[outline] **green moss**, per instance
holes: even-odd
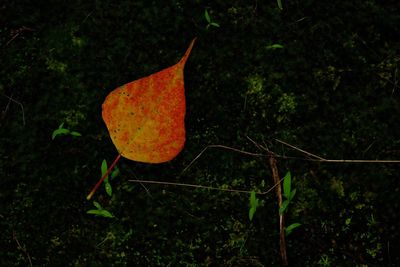
[[[64,110],[60,111],[60,113],[63,119],[61,120],[64,122],[71,128],[74,128],[82,123],[87,119],[87,115],[81,111],[80,110],[81,107],[77,106],[77,109],[71,110]]]
[[[297,192],[287,215],[286,222],[298,222],[303,225],[286,238],[290,266],[400,266],[400,256],[395,254],[400,238],[398,165],[392,164],[327,164],[307,161],[304,154],[274,141],[277,138],[328,159],[399,159],[400,110],[398,81],[400,9],[396,1],[344,1],[340,3],[316,1],[284,1],[281,11],[275,2],[259,1],[89,1],[55,1],[37,7],[25,1],[4,1],[1,7],[0,52],[0,161],[1,184],[0,201],[0,262],[1,266],[29,266],[26,254],[18,246],[14,236],[29,253],[35,266],[279,266],[278,209],[274,192],[260,197],[260,205],[252,222],[248,222],[248,195],[207,190],[131,183],[129,179],[145,179],[249,190],[269,190],[273,185],[266,157],[255,157],[217,148],[208,148],[185,173],[181,172],[209,144],[220,144],[255,153],[263,153],[247,137],[282,157],[277,158],[280,173],[292,171]],[[110,162],[117,154],[101,117],[101,105],[109,92],[121,85],[174,64],[181,56],[191,39],[197,35],[197,41],[185,68],[186,104],[186,142],[184,150],[176,159],[166,164],[148,165],[122,159],[118,164],[121,174],[113,183],[113,197],[109,197],[103,189],[94,199],[116,216],[112,221],[86,215],[92,204],[85,202],[86,195],[98,178],[98,163],[105,158]],[[50,141],[51,133],[60,123],[83,134],[80,138],[61,138]],[[208,10],[211,22],[217,22],[220,27],[208,27],[203,10]],[[26,123],[21,123],[22,105]]]
[[[47,59],[46,61],[47,67],[48,69],[56,72],[60,74],[65,74],[67,68],[67,64],[61,62],[54,59]]]

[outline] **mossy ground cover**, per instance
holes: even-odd
[[[279,247],[278,208],[274,192],[260,197],[260,203],[252,221],[248,219],[249,195],[188,188],[131,183],[129,179],[153,180],[206,185],[215,187],[266,190],[272,186],[271,173],[265,160],[222,149],[209,149],[186,171],[181,173],[208,144],[219,144],[257,153],[257,149],[247,136],[281,155],[300,157],[305,156],[273,140],[280,139],[325,158],[342,159],[400,159],[400,89],[398,84],[400,55],[400,5],[395,1],[283,1],[283,10],[273,1],[56,1],[11,1],[0,4],[0,175],[0,266],[7,266],[42,266],[280,266]],[[302,223],[286,238],[290,266],[396,266],[400,264],[399,207],[399,164],[328,164],[295,159],[277,159],[281,175],[291,170],[292,186],[297,192],[286,214],[287,223]],[[150,74],[176,63],[194,36],[197,41],[185,68],[187,142],[178,158],[166,164],[152,165],[121,160],[118,165],[120,174],[110,181],[114,191],[111,198],[102,187],[93,199],[113,214],[114,218],[96,217],[86,212],[94,207],[85,197],[101,174],[100,167],[104,158],[110,164],[117,154],[101,117],[101,106],[106,95],[120,85]],[[52,141],[52,134],[62,122],[67,129],[78,132],[83,136],[59,135]]]

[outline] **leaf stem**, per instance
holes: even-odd
[[[118,154],[118,155],[114,161],[110,166],[107,171],[100,179],[89,194],[88,193],[87,200],[90,200],[92,196],[93,196],[97,189],[101,184],[104,180],[110,173],[115,166],[119,160],[121,156],[121,154]]]

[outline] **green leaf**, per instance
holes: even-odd
[[[283,10],[282,1],[281,0],[277,0],[277,3],[280,10]]]
[[[287,236],[296,228],[302,225],[299,223],[294,223],[285,228],[285,235]]]
[[[284,193],[283,195],[288,199],[290,199],[291,191],[291,173],[289,172],[288,171],[284,178],[283,183],[283,189]]]
[[[105,217],[109,218],[113,218],[114,216],[108,211],[103,209],[102,211],[101,209],[101,214],[99,215]]]
[[[281,215],[285,213],[289,204],[289,200],[284,200],[286,201],[283,201],[282,205],[279,210],[279,214]]]
[[[106,180],[108,181],[104,180],[105,189],[107,194],[111,197],[112,195],[112,187],[108,180]]]
[[[100,210],[91,210],[87,211],[87,214],[91,214],[103,217],[109,218],[113,218],[114,217],[109,211],[102,209]]]
[[[74,131],[71,132],[70,130],[63,128],[64,124],[65,123],[61,123],[59,126],[59,128],[54,131],[53,130],[52,136],[52,140],[54,140],[57,135],[68,134],[72,135],[73,136],[80,136],[82,135],[78,132]]]
[[[70,133],[70,131],[68,129],[60,128],[58,130],[57,128],[54,132],[53,130],[52,136],[52,140],[54,140],[57,135],[66,134]]]
[[[98,202],[94,201],[93,200],[93,204],[97,209],[101,210],[102,208],[102,207]]]
[[[119,175],[120,173],[120,171],[118,167],[116,166],[115,165],[114,169],[111,174],[111,179],[113,179]]]
[[[100,210],[89,210],[85,213],[90,214],[99,215],[100,214]]]
[[[289,201],[290,200],[291,201],[294,197],[296,193],[296,189],[294,189],[291,193]]]
[[[218,23],[212,22],[209,24],[215,27],[220,27],[220,25]]]
[[[103,217],[112,218],[114,217],[110,212],[102,208],[102,207],[99,202],[93,201],[93,205],[98,209],[96,210],[91,210],[87,211],[87,214],[91,214]]]
[[[250,221],[251,221],[257,209],[259,202],[259,200],[257,199],[255,191],[252,191],[250,194],[250,202],[249,217]]]
[[[107,168],[107,163],[105,159],[103,159],[101,166],[101,176],[105,175],[105,173],[107,172],[108,166]],[[107,180],[108,179],[108,175],[105,179]]]
[[[257,208],[259,203],[259,200],[256,196],[256,194],[253,190],[251,193],[250,203],[251,201],[251,207]]]
[[[256,196],[255,191],[252,191],[250,195],[250,206],[253,207],[255,206],[256,200]]]
[[[79,132],[73,131],[69,133],[73,136],[82,136]]]
[[[256,208],[250,208],[249,211],[249,218],[251,222],[256,211]]]
[[[205,11],[204,16],[208,23],[211,23],[211,19],[207,10],[206,8]]]
[[[266,46],[267,49],[282,49],[285,47],[283,45],[279,44],[274,44]]]
[[[107,176],[104,180],[104,184],[106,192],[111,198],[112,195],[112,187],[110,183],[109,182],[109,177],[107,174]],[[105,159],[103,159],[101,166],[101,176],[105,175],[108,169],[107,163]],[[111,177],[113,177],[112,174]]]

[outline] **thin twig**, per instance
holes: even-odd
[[[394,86],[394,88],[392,90],[392,96],[394,92],[398,87],[397,82],[397,80],[395,81],[390,80],[390,79],[380,75],[376,73],[375,74],[375,75],[382,79],[383,80],[384,80],[388,82]]]
[[[13,238],[15,241],[17,245],[17,248],[21,250],[25,255],[27,258],[29,262],[29,266],[32,267],[33,267],[32,261],[30,256],[29,253],[28,254],[25,244],[23,247],[20,243],[18,239],[15,231],[13,231]]]
[[[315,160],[311,159],[308,161],[313,161],[329,163],[400,163],[400,160],[356,160],[338,159],[333,159]]]
[[[162,181],[146,180],[140,180],[137,179],[133,180],[127,180],[130,182],[139,183],[143,183],[152,184],[176,186],[189,187],[196,188],[213,190],[229,192],[236,193],[244,193],[248,194],[254,191],[255,190],[247,190],[229,189],[225,189],[208,186],[192,184],[181,183],[169,182]],[[256,194],[261,195],[265,195],[269,193],[280,184],[283,179],[279,180],[279,181],[266,191],[262,192],[255,192]]]
[[[182,174],[188,170],[194,163],[194,162],[198,160],[203,153],[209,148],[221,148],[229,150],[243,154],[250,156],[257,156],[255,157],[266,156],[263,154],[261,154],[249,152],[226,146],[222,145],[208,145],[191,161],[187,167],[185,167],[181,173]]]
[[[25,119],[24,108],[22,103],[12,98],[12,95],[11,97],[4,94],[2,94],[3,96],[7,98],[11,101],[17,104],[21,107],[22,112],[22,116],[23,126],[25,126]]]
[[[104,244],[108,239],[109,241],[109,236],[107,235],[104,239],[97,244],[96,243],[96,247],[99,247]]]
[[[245,112],[247,107],[247,102],[248,94],[246,93],[243,106],[243,112]]]
[[[147,187],[142,183],[139,184],[144,188],[144,189],[149,196],[152,197],[152,196],[149,191]]]
[[[4,119],[8,111],[11,101],[10,99],[9,99],[7,104],[5,108],[2,112],[2,119]]]
[[[366,159],[368,160],[351,159],[353,160],[345,159],[326,159],[299,148],[295,146],[280,140],[276,139],[275,140],[283,144],[303,153],[309,156],[313,156],[315,158],[313,159],[302,159],[304,160],[316,162],[331,163],[382,163],[400,163],[400,160],[374,160]],[[287,158],[298,159],[300,158],[288,157],[283,157],[278,155],[277,157],[283,158]]]
[[[149,196],[150,197],[152,198],[152,196],[148,188],[142,183],[139,184],[144,188],[144,189]],[[138,178],[136,176],[133,172],[133,176],[135,177],[136,180]]]
[[[83,20],[80,25],[80,26],[85,23],[87,19],[91,16],[94,11],[93,9],[92,11],[88,13],[88,14]]]
[[[264,147],[256,142],[248,136],[245,137],[254,144],[259,150],[263,150],[269,153],[271,152],[265,147]]]
[[[229,150],[243,154],[250,156],[257,156],[255,157],[265,156],[265,155],[257,153],[249,152],[238,149],[232,147],[221,145],[210,145],[207,147],[212,148],[221,148]]]
[[[394,94],[397,87],[397,78],[398,68],[396,67],[394,75],[394,82],[392,91],[392,95]]]
[[[208,145],[189,163],[187,167],[185,167],[181,173],[182,174],[188,170],[202,155],[208,148],[221,148],[229,150],[250,156],[263,157],[270,155],[272,155],[277,158],[298,160],[315,162],[328,163],[347,163],[351,164],[356,163],[381,164],[400,163],[400,160],[374,160],[342,159],[326,159],[299,148],[295,146],[281,140],[275,139],[276,141],[281,143],[313,158],[304,158],[285,156],[280,155],[273,152],[266,148],[267,147],[262,146],[254,141],[249,137],[247,137],[255,146],[264,150],[268,155],[260,153],[255,153],[249,152],[234,148],[222,145]]]
[[[325,161],[326,159],[323,158],[311,153],[294,146],[290,144],[285,142],[278,139],[274,139],[278,142],[285,145],[290,147],[303,153],[307,155],[318,159],[321,160]]]
[[[362,154],[364,155],[375,143],[377,141],[373,141],[365,150],[363,150]]]
[[[27,31],[34,31],[36,30],[28,27],[23,26],[22,28],[18,29],[14,35],[12,37],[5,45],[4,47],[6,47],[22,33],[22,32]]]
[[[15,33],[17,34],[14,34],[12,38],[5,44],[5,47],[9,45],[14,39],[18,37],[20,33]]]
[[[323,163],[346,163],[350,164],[354,163],[358,164],[362,163],[373,164],[373,163],[380,164],[387,164],[400,163],[400,160],[358,160],[338,159],[318,159],[302,158],[298,157],[284,156],[277,154],[274,155],[276,158],[287,159],[302,161],[316,162]]]

